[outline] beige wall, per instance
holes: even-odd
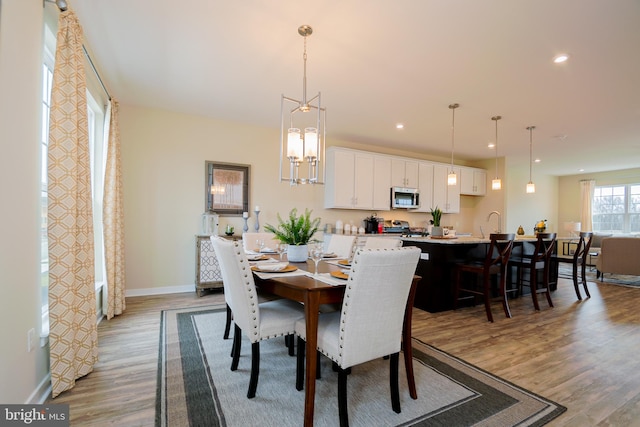
[[[597,185],[609,185],[635,183],[640,183],[640,168],[626,170],[564,176],[558,179],[558,190],[559,194],[558,201],[558,221],[560,225],[565,222],[580,221],[580,181],[585,180],[595,180]],[[568,234],[564,231],[564,235]]]
[[[322,224],[334,224],[338,220],[360,226],[363,219],[374,211],[323,209],[324,186],[304,186],[292,187],[278,180],[279,130],[251,126],[162,110],[126,106],[121,106],[120,117],[125,195],[125,228],[127,291],[129,295],[190,290],[194,286],[195,270],[195,235],[199,232],[200,217],[204,210],[204,164],[206,160],[221,162],[247,164],[251,166],[250,207],[251,212],[257,204],[261,207],[260,224],[275,223],[277,214],[286,215],[292,207],[313,209],[314,215],[322,218]],[[464,196],[461,203],[461,213],[443,216],[444,223],[463,231],[479,233],[479,226],[485,223],[487,213],[500,207],[493,207],[495,203],[502,203],[502,196],[496,195],[497,202],[491,198]],[[419,214],[399,210],[377,212],[383,218],[408,220],[413,226],[424,226],[430,218],[429,214]],[[446,159],[420,154],[377,148],[376,152],[446,162]],[[328,144],[370,151],[370,146],[343,141],[329,140]],[[241,230],[243,223],[239,217],[221,217],[220,228],[230,224]],[[252,230],[255,223],[254,213],[250,212],[249,226]]]
[[[48,368],[48,356],[45,348],[41,348],[38,339],[34,350],[27,353],[27,330],[34,328],[39,338],[40,326],[40,268],[39,157],[41,93],[40,88],[42,60],[41,54],[43,5],[41,0],[2,0],[0,7],[0,178],[0,195],[2,202],[0,229],[0,284],[2,291],[0,303],[0,403],[24,403],[39,398],[33,395],[46,379]]]

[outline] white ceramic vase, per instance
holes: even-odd
[[[305,262],[308,258],[308,245],[288,245],[287,254],[287,258],[289,262]]]
[[[434,236],[443,236],[443,228],[440,226],[433,226],[432,228],[431,235]]]

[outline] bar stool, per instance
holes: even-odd
[[[521,256],[513,257],[509,260],[509,265],[516,267],[518,292],[521,296],[524,282],[527,282],[530,288],[535,310],[540,310],[538,299],[538,294],[544,293],[550,307],[553,307],[550,290],[549,272],[550,268],[551,258],[556,242],[556,233],[538,233],[534,251],[530,254],[523,253]],[[542,270],[542,280],[540,289],[538,286],[538,279],[537,274],[538,270]],[[524,270],[529,269],[529,281],[524,280]]]
[[[498,296],[500,297],[506,318],[511,318],[511,315],[507,300],[506,279],[506,274],[509,258],[511,254],[515,237],[514,233],[504,234],[490,234],[490,244],[485,257],[483,261],[460,264],[456,265],[456,280],[454,298],[454,309],[456,309],[460,296],[460,292],[471,294],[475,301],[475,296],[482,296],[484,301],[485,309],[488,321],[493,322],[493,318],[490,306],[491,296],[491,276],[499,276],[498,291]],[[482,278],[482,283],[478,286],[477,280],[473,280],[473,286],[463,286],[461,281],[463,273],[471,273]]]
[[[589,254],[593,232],[580,232],[580,236],[577,247],[573,255],[572,276],[575,290],[578,300],[582,300],[578,282],[581,281],[587,298],[590,298],[590,294],[587,286],[586,273],[587,258]],[[578,269],[580,269],[581,279],[578,278]]]

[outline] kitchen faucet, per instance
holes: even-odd
[[[493,212],[490,212],[487,218],[487,222],[490,220],[491,216],[495,214],[498,218],[498,228],[496,231],[497,233],[501,233],[502,232],[501,227],[501,216],[500,212],[496,211],[491,211]]]

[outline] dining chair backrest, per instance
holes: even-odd
[[[573,255],[573,264],[585,263],[588,255],[591,244],[593,232],[580,232],[579,236],[579,240],[576,248]]]
[[[264,241],[264,247],[273,250],[275,250],[277,246],[280,242],[276,239],[274,234],[269,232],[244,232],[242,235],[242,243],[245,251],[252,252],[257,252],[260,250],[259,246],[257,242],[260,240]]]
[[[538,233],[534,251],[532,255],[531,262],[534,267],[541,262],[548,263],[549,260],[555,247],[557,234],[555,233]]]
[[[506,270],[507,265],[512,252],[515,236],[513,233],[494,233],[490,235],[490,244],[484,262],[485,268],[490,268],[494,266],[501,266],[501,269]]]
[[[397,248],[402,246],[402,239],[395,237],[387,238],[389,237],[367,237],[363,246],[363,248],[368,249],[390,249]]]
[[[226,302],[232,310],[234,321],[246,334],[252,342],[256,341],[252,339],[255,335],[254,331],[259,330],[260,320],[260,312],[257,293],[252,272],[242,245],[239,241],[232,241],[216,236],[212,236],[211,240],[220,265]]]
[[[339,336],[336,343],[340,347],[338,363],[343,369],[380,357],[395,353],[400,350],[401,336],[406,303],[421,252],[419,248],[411,246],[382,251],[367,249],[358,249],[354,255],[342,306]]]
[[[356,236],[352,235],[348,235],[332,234],[326,249],[326,253],[332,253],[336,254],[339,258],[351,258],[353,252]]]

